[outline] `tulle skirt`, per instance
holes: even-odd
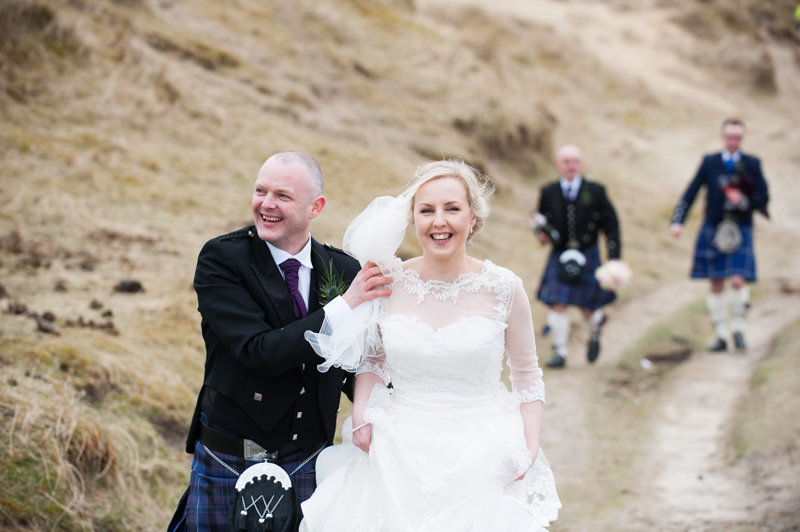
[[[304,516],[300,532],[380,531],[385,532],[516,532],[539,531],[556,518],[560,505],[550,467],[541,449],[533,465],[525,442],[519,404],[501,383],[495,393],[465,397],[446,393],[391,390],[376,385],[365,411],[365,420],[372,423],[373,439],[368,454],[349,442],[353,430],[348,420],[343,431],[345,443],[328,448],[318,456],[316,470],[318,487],[313,496],[302,505]],[[525,479],[515,481],[524,472]]]

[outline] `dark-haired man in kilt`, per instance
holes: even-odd
[[[674,211],[671,228],[673,237],[681,237],[684,222],[700,188],[707,187],[705,217],[697,239],[691,278],[711,280],[710,291],[707,295],[707,305],[715,330],[715,338],[709,346],[710,351],[727,351],[727,314],[730,309],[734,345],[739,351],[746,348],[744,336],[744,317],[749,301],[749,292],[745,283],[756,281],[756,265],[753,244],[753,211],[758,210],[767,217],[768,188],[762,173],[759,159],[739,151],[745,128],[741,120],[729,119],[723,123],[721,131],[725,149],[721,152],[705,156],[699,169]],[[725,279],[730,279],[731,292],[725,298]]]
[[[567,309],[569,305],[579,307],[589,324],[590,330],[587,358],[590,363],[596,361],[600,351],[600,332],[606,318],[601,308],[617,298],[613,292],[602,289],[593,275],[601,263],[598,241],[599,230],[605,234],[608,260],[620,259],[621,246],[617,216],[603,186],[581,177],[582,157],[580,149],[572,145],[560,147],[556,155],[555,164],[560,173],[559,180],[542,187],[537,216],[544,216],[539,221],[537,234],[541,242],[552,244],[552,250],[539,288],[538,299],[551,307],[546,320],[553,339],[554,354],[547,362],[547,367],[565,367],[570,323]]]

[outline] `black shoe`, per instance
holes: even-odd
[[[733,336],[734,344],[736,349],[741,351],[746,349],[746,344],[742,332],[734,332]]]
[[[725,339],[720,338],[716,338],[716,339],[712,344],[708,346],[708,350],[712,352],[718,352],[727,351],[727,343]]]
[[[563,368],[566,362],[564,357],[559,354],[555,354],[546,362],[546,366],[552,368]]]
[[[601,320],[596,326],[591,334],[587,351],[587,359],[589,363],[594,363],[600,355],[600,333],[602,328],[606,321],[606,316],[604,315]]]
[[[595,334],[597,335],[592,335],[588,345],[587,355],[587,359],[589,363],[594,363],[597,359],[600,353],[600,349],[599,334]]]

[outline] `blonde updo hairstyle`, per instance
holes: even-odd
[[[490,213],[490,201],[494,191],[494,186],[490,179],[482,174],[475,168],[458,159],[445,159],[447,160],[431,161],[418,167],[412,179],[405,188],[403,195],[410,197],[409,208],[409,222],[413,224],[414,204],[414,197],[421,186],[435,179],[449,177],[457,178],[464,183],[472,213],[476,218],[472,233],[468,235],[468,241],[472,239],[482,228]]]

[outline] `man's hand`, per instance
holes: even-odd
[[[540,243],[545,244],[549,244],[551,243],[551,239],[542,231],[538,231],[535,233]]]
[[[378,297],[390,296],[392,290],[387,287],[392,283],[392,279],[383,275],[380,268],[374,262],[367,262],[359,272],[343,296],[346,303],[353,309],[365,302],[370,301]]]
[[[683,226],[684,225],[677,223],[673,223],[670,227],[671,232],[673,237],[677,239],[681,237]]]

